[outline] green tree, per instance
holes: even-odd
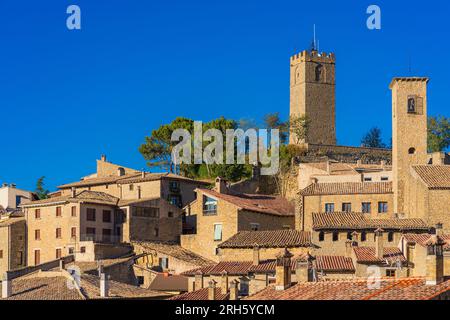
[[[375,148],[386,148],[386,146],[382,141],[381,134],[381,130],[377,127],[373,127],[364,135],[361,141],[361,145],[364,147]]]
[[[35,192],[39,200],[46,199],[48,198],[49,191],[44,187],[45,183],[44,182],[45,177],[43,176],[37,180]]]
[[[288,122],[283,122],[280,117],[278,112],[274,112],[276,113],[270,113],[264,116],[264,123],[265,127],[269,130],[273,129],[277,129],[279,130],[280,138],[280,142],[281,144],[285,144],[287,142],[288,134],[289,127]]]
[[[428,152],[437,152],[442,151],[446,149],[450,146],[450,118],[442,116],[432,116],[428,118]]]
[[[293,139],[295,144],[298,144],[306,139],[308,133],[310,122],[310,121],[306,115],[301,115],[297,116],[293,115],[295,116],[291,116],[290,121],[289,119],[290,134],[293,135]]]

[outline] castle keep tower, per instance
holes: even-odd
[[[310,122],[308,134],[305,143],[318,144],[336,145],[335,112],[335,57],[333,53],[320,53],[314,50],[310,51],[305,50],[299,54],[292,56],[290,60],[290,116],[306,115]],[[292,144],[296,143],[295,137],[291,133],[290,142]]]
[[[403,78],[394,78],[389,86],[392,91],[392,122],[393,126],[392,135],[393,184],[394,198],[394,213],[409,213],[407,206],[408,202],[406,188],[410,174],[410,167],[413,165],[423,165],[427,164],[427,88],[428,78],[410,77]]]

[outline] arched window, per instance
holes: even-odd
[[[318,82],[321,80],[322,76],[322,72],[323,66],[320,64],[316,66],[315,71],[315,81]]]
[[[415,154],[415,150],[416,151],[414,147],[412,147],[408,149],[408,153],[411,154]]]
[[[325,235],[323,231],[319,232],[319,240],[320,242],[324,241],[324,237]]]

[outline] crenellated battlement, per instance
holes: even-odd
[[[324,63],[335,63],[335,53],[331,53],[312,51],[305,50],[301,52],[293,55],[290,59],[292,64],[296,64],[301,62],[312,61]]]

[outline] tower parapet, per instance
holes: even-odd
[[[335,55],[334,53],[330,53],[314,51],[303,50],[302,52],[295,54],[290,58],[291,62],[291,64],[296,64],[302,62],[310,62],[315,61],[313,62],[328,63],[335,63]]]

